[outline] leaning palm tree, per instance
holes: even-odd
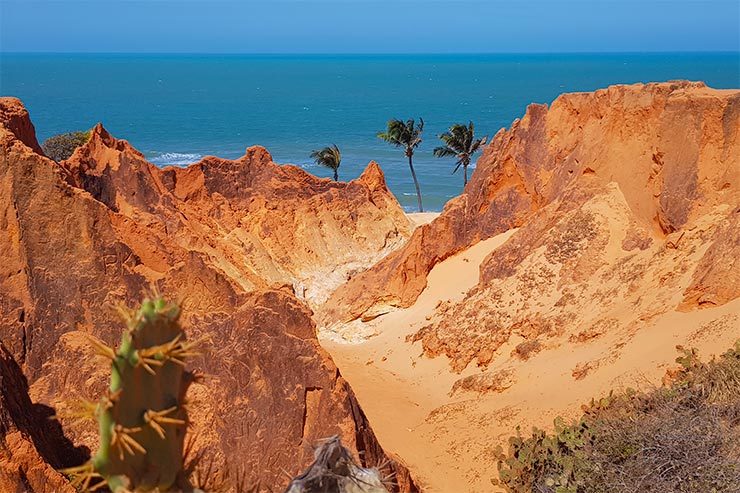
[[[424,124],[423,119],[419,118],[419,123],[417,126],[414,119],[410,119],[405,122],[395,119],[388,120],[386,131],[377,133],[378,137],[396,147],[403,147],[408,160],[411,173],[416,189],[419,211],[423,213],[422,198],[418,181],[414,170],[412,158],[414,153],[414,149],[422,142],[422,136]]]
[[[338,181],[338,170],[342,159],[340,150],[334,143],[332,146],[328,146],[321,149],[312,151],[310,157],[315,160],[316,164],[333,170],[333,176],[335,181]]]
[[[468,126],[461,124],[455,124],[446,132],[438,136],[445,145],[435,148],[433,152],[436,157],[444,157],[453,156],[457,158],[457,164],[453,171],[454,174],[462,165],[464,172],[464,185],[467,185],[467,168],[471,161],[472,156],[486,143],[487,137],[475,139],[474,126],[472,120]]]

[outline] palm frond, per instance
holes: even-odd
[[[316,163],[316,164],[336,171],[340,166],[342,157],[339,149],[335,143],[333,145],[325,147],[319,150],[315,150],[311,152],[310,156]]]
[[[448,131],[438,136],[445,145],[434,149],[434,155],[437,157],[449,157],[454,156],[458,158],[454,169],[453,174],[462,166],[466,167],[469,165],[473,155],[485,144],[487,137],[475,139],[475,128],[474,124],[471,120],[467,125],[461,124],[453,124]]]
[[[424,124],[423,119],[419,118],[418,126],[414,119],[409,119],[405,122],[398,119],[392,119],[388,121],[386,131],[377,133],[377,137],[397,147],[405,147],[407,150],[415,148],[422,142],[422,137]]]
[[[433,151],[433,155],[436,157],[445,157],[456,156],[457,152],[449,147],[445,146],[439,146],[441,147],[436,147]]]

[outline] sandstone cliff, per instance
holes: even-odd
[[[685,228],[687,223],[719,204],[737,203],[738,129],[740,106],[737,91],[711,89],[700,83],[673,82],[669,83],[611,87],[591,93],[564,94],[555,100],[549,109],[544,105],[531,105],[522,119],[514,122],[509,130],[500,130],[485,150],[464,193],[447,204],[442,215],[430,224],[418,229],[405,247],[388,256],[373,268],[355,277],[332,296],[320,313],[322,325],[352,320],[361,316],[370,317],[388,310],[388,306],[409,307],[425,287],[427,274],[438,262],[482,240],[527,223],[534,213],[549,204],[589,175],[617,184],[635,218],[649,236],[661,239],[671,233]]]
[[[620,86],[589,94],[563,95],[547,110],[530,107],[524,119],[509,132],[510,146],[491,157],[492,148],[483,156],[505,169],[510,162],[529,185],[537,207],[513,237],[481,263],[479,284],[456,306],[441,307],[437,320],[415,335],[429,354],[445,353],[453,358],[453,368],[461,370],[473,359],[485,367],[499,347],[515,335],[530,343],[566,333],[577,342],[624,329],[628,335],[664,313],[725,304],[740,296],[740,270],[737,229],[740,223],[740,93],[736,91],[714,91],[700,84],[677,83],[642,86]],[[521,126],[541,129],[520,135]],[[525,158],[510,149],[527,148]]]
[[[58,423],[49,419],[54,414],[51,409],[42,405],[33,405],[30,399],[26,380],[20,368],[7,349],[0,344],[0,491],[11,493],[74,493],[75,491],[54,468],[71,466],[82,457],[80,451],[74,449],[62,434]]]
[[[184,304],[186,330],[195,336],[208,335],[212,341],[194,366],[207,377],[191,390],[194,447],[222,474],[240,474],[250,483],[259,482],[263,490],[275,490],[288,483],[284,471],[295,475],[312,461],[312,445],[319,439],[339,433],[346,445],[366,463],[380,464],[386,459],[351,390],[317,340],[310,309],[294,295],[293,288],[307,301],[322,299],[322,292],[408,236],[409,224],[385,186],[381,170],[372,163],[360,179],[349,183],[336,183],[310,176],[297,168],[276,166],[263,148],[251,148],[236,162],[209,157],[187,169],[157,169],[126,142],[112,137],[99,125],[93,130],[90,141],[65,162],[57,164],[39,154],[29,117],[18,100],[3,98],[0,107],[0,215],[0,339],[29,379],[31,400],[37,404],[59,409],[75,398],[99,395],[105,387],[106,364],[88,351],[84,333],[90,333],[114,345],[123,327],[111,306],[120,301],[133,305],[151,286]],[[94,448],[96,432],[87,424],[62,419],[63,429],[74,443]],[[416,490],[402,465],[393,465],[401,492]],[[26,472],[25,459],[10,458],[10,465]],[[29,399],[18,412],[34,416]]]
[[[383,173],[374,161],[357,180],[346,183],[317,178],[294,166],[275,164],[265,148],[250,147],[242,158],[234,161],[211,157],[185,168],[156,168],[125,141],[114,138],[99,124],[93,129],[90,140],[62,165],[72,186],[86,190],[96,199],[118,214],[114,226],[123,235],[149,238],[142,244],[131,242],[132,249],[157,273],[174,265],[183,252],[199,252],[247,291],[274,285],[290,284],[298,296],[315,306],[356,271],[368,268],[410,236],[410,223],[386,186]]]

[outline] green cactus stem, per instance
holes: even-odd
[[[111,360],[111,376],[109,389],[94,408],[94,414],[98,422],[100,438],[98,451],[88,464],[66,471],[73,476],[75,484],[85,490],[95,490],[107,485],[113,493],[179,490],[185,488],[183,474],[183,446],[188,421],[185,403],[185,395],[193,376],[184,369],[186,359],[195,355],[194,344],[187,341],[178,321],[179,308],[160,297],[144,300],[139,310],[135,312],[123,311],[128,326],[118,349],[114,350],[97,339],[90,338],[97,353]]]

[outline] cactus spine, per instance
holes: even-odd
[[[139,310],[134,313],[122,310],[128,325],[118,349],[114,350],[97,339],[91,339],[96,352],[111,360],[111,377],[109,389],[94,408],[94,414],[98,422],[100,436],[99,449],[89,463],[68,472],[75,476],[75,482],[84,489],[94,490],[107,485],[113,493],[148,491],[165,491],[183,488],[183,448],[187,422],[185,395],[193,376],[184,369],[185,360],[194,355],[193,343],[187,342],[178,320],[179,308],[160,297],[144,300]]]

